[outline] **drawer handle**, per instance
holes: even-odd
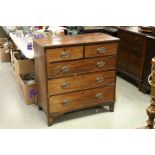
[[[69,52],[65,51],[66,52],[62,52],[60,56],[62,58],[69,58],[71,54]]]
[[[61,69],[62,72],[65,73],[70,71],[70,70],[69,66],[63,66]]]
[[[98,61],[96,65],[97,65],[98,68],[101,68],[105,66],[106,62],[102,61]]]
[[[104,81],[104,78],[102,77],[97,77],[96,80],[96,82],[100,83]]]
[[[69,88],[71,84],[68,82],[63,82],[61,86],[63,88]]]
[[[103,94],[101,93],[97,93],[96,96],[97,99],[99,99],[103,98]]]
[[[71,102],[67,99],[64,99],[63,104],[63,105],[67,105]]]
[[[102,54],[106,52],[106,49],[104,48],[98,48],[97,50],[98,54]]]
[[[136,46],[134,49],[135,53],[138,49]]]
[[[138,39],[138,37],[136,37],[135,40],[136,42]]]

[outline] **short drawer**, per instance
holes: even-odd
[[[68,112],[93,106],[101,104],[105,103],[103,102],[114,101],[115,99],[115,86],[105,86],[107,87],[102,87],[94,89],[84,90],[86,91],[80,91],[75,93],[71,93],[62,95],[58,95],[50,97],[49,100],[49,111],[50,113],[59,112]]]
[[[92,45],[86,46],[85,49],[85,57],[92,57],[108,55],[113,55],[117,53],[117,51],[118,43],[108,43],[106,44]]]
[[[132,43],[140,45],[143,44],[144,40],[144,37],[138,34],[130,32],[128,32],[124,31],[126,32],[122,31],[121,32],[120,31],[118,35],[122,42],[123,39],[128,45],[128,43]]]
[[[143,53],[143,47],[141,46],[135,46],[137,45],[134,46],[130,48],[130,52],[132,52],[132,54],[138,57],[139,57],[139,59],[142,57]]]
[[[143,46],[130,42],[126,43],[128,42],[121,41],[123,42],[120,42],[119,46],[118,51],[121,50],[131,52],[138,56],[142,56],[143,50]]]
[[[72,60],[76,59],[83,58],[83,46],[77,46],[75,47],[68,47],[60,48],[52,49],[48,49],[46,50],[47,64],[50,64],[52,62],[61,61],[68,60]]]
[[[61,62],[53,63],[49,65],[47,65],[47,72],[48,78],[52,78],[66,76],[76,75],[79,74],[92,72],[97,71],[103,71],[111,69],[114,69],[116,66],[116,56],[109,56],[105,57],[102,57],[86,59],[70,61],[65,62]]]
[[[81,75],[70,77],[61,78],[50,80],[48,80],[48,93],[49,95],[53,95],[57,94],[66,93],[74,91],[82,90],[91,88],[95,88],[101,86],[105,86],[103,85],[114,83],[115,81],[115,71],[104,71],[106,72],[90,73],[85,75]]]

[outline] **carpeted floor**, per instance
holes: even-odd
[[[113,113],[106,110],[109,107],[101,108],[96,108],[88,110],[67,114],[61,118],[57,119],[57,121],[51,127],[47,127],[46,120],[44,113],[37,108],[36,105],[27,105],[24,103],[20,89],[16,82],[16,81],[9,63],[0,63],[0,128],[46,128],[50,129],[59,128],[63,129],[72,128],[82,128],[82,129],[86,128],[91,129],[89,128],[114,129],[130,129],[135,128],[142,127],[146,125],[147,116],[146,112],[146,108],[149,104],[150,96],[142,93],[138,91],[138,88],[122,79],[119,77],[117,77],[117,87],[116,91],[117,99],[115,106],[115,110]]]

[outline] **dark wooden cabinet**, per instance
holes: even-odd
[[[34,40],[35,62],[35,67],[36,79],[38,83],[38,100],[39,108],[43,110],[47,117],[48,125],[52,125],[53,121],[58,117],[66,113],[92,107],[108,105],[111,111],[115,110],[114,109],[115,97],[116,67],[116,60],[118,43],[119,39],[102,33],[96,33],[92,34],[83,34],[75,36],[66,36],[55,38],[43,38]]]
[[[155,58],[155,37],[149,37],[148,35],[147,39],[147,43],[146,54],[144,66],[142,81],[142,91],[146,92],[146,91],[150,90],[150,86],[148,82],[148,77],[151,72],[151,61],[154,56]]]
[[[146,36],[140,33],[135,33],[134,31],[130,31],[125,29],[118,29],[118,36],[120,39],[120,43],[118,49],[118,64],[117,62],[118,71],[122,73],[135,80],[139,85],[140,90],[142,81],[144,64],[146,52]]]
[[[151,72],[150,67],[151,69],[151,60],[155,55],[155,37],[154,37],[149,34],[143,33],[138,31],[138,27],[129,27],[125,29],[121,28],[118,28],[118,36],[120,39],[120,41],[118,49],[118,55],[117,70],[128,77],[132,78],[134,80],[138,83],[139,89],[141,91],[145,92],[149,90],[150,90],[150,86],[148,83],[148,77]]]

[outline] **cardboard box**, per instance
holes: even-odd
[[[6,38],[0,38],[0,46],[4,47],[3,46],[3,44],[9,40]]]
[[[19,79],[20,80],[19,76],[20,77],[18,73],[13,69],[13,73],[17,83],[19,84],[20,83]]]
[[[15,53],[14,56],[14,62],[15,72],[18,74],[24,74],[34,72],[34,63],[33,59],[29,59],[23,58],[21,60],[20,53]]]
[[[23,95],[25,103],[29,105],[31,104],[35,104],[36,103],[37,95],[37,84],[35,80],[24,80],[24,76],[26,75],[20,75],[19,77],[19,81],[20,85]]]
[[[0,48],[0,58],[1,62],[10,62],[11,61],[10,54],[11,53],[6,52],[8,51],[3,48]]]
[[[15,54],[19,54],[19,51],[12,51],[10,52],[11,60],[11,65],[13,69],[14,70],[15,70],[15,66],[14,59],[15,55],[14,57]]]

